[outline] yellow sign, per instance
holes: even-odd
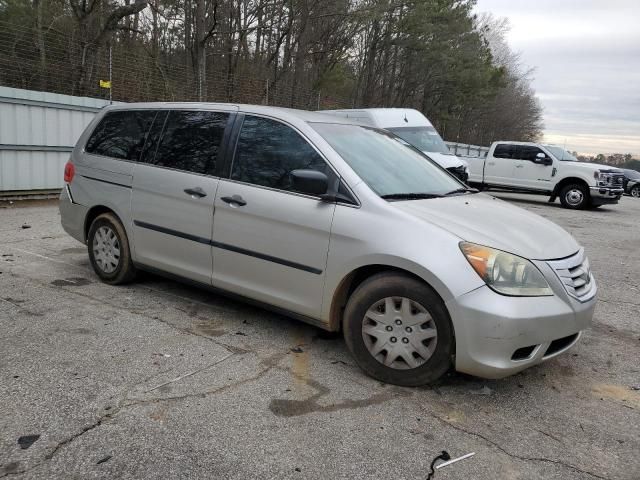
[[[103,88],[110,89],[112,85],[111,86],[111,81],[105,80],[100,80],[99,83],[100,83],[100,87]]]

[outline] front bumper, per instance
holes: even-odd
[[[595,187],[590,187],[591,201],[595,204],[614,204],[618,202],[624,192],[624,188],[620,188],[606,187],[597,186]]]
[[[485,378],[503,378],[551,358],[571,348],[578,340],[583,330],[590,326],[596,303],[596,294],[584,302],[569,297],[557,283],[553,282],[554,295],[545,297],[510,297],[498,294],[485,285],[446,303],[453,322],[456,339],[456,352],[455,367],[458,371]]]

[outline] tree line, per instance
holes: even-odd
[[[542,131],[542,110],[531,87],[531,74],[505,43],[506,21],[487,15],[474,15],[474,0],[0,0],[0,85],[88,96],[103,94],[98,81],[113,77],[112,90],[115,100],[132,101],[159,100],[192,100],[260,103],[310,109],[364,107],[413,107],[423,112],[447,140],[486,145],[494,139],[536,140]]]

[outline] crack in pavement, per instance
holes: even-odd
[[[189,393],[182,395],[142,400],[134,400],[123,405],[122,408],[126,408],[134,406],[141,406],[153,404],[158,404],[166,402],[174,402],[192,398],[203,398],[223,392],[252,382],[260,379],[267,373],[274,368],[278,368],[277,363],[287,354],[286,353],[277,353],[259,362],[267,367],[250,377],[222,386],[196,393]]]
[[[116,407],[108,412],[99,416],[95,422],[82,428],[82,430],[57,443],[53,450],[44,456],[44,461],[40,461],[28,468],[14,472],[9,472],[0,476],[2,478],[9,475],[24,474],[43,465],[47,461],[51,460],[59,451],[73,442],[85,434],[93,430],[119,415],[124,409],[137,404],[137,402],[125,403],[131,392],[137,387],[146,383],[151,379],[165,372],[159,372],[146,377],[142,380],[127,387],[121,395]],[[218,364],[235,354],[231,352],[226,356],[213,364],[209,365],[197,371],[201,371]],[[180,378],[184,378],[189,375],[185,375]],[[192,375],[198,372],[191,372]],[[225,387],[233,386],[232,384]]]
[[[194,375],[207,369],[217,365],[223,362],[235,354],[232,352],[227,353],[229,354],[220,359],[213,363],[194,370],[170,380],[153,387],[145,392],[147,393],[160,388],[169,384],[177,382],[183,379]]]
[[[93,301],[101,305],[108,305],[114,309],[128,313],[138,315],[165,325],[172,329],[181,333],[198,337],[208,340],[214,344],[224,348],[231,353],[236,353],[240,354],[250,352],[250,350],[245,349],[231,345],[226,344],[204,334],[199,333],[189,328],[183,328],[178,326],[155,315],[148,314],[143,310],[132,308],[127,308],[109,301],[105,299],[81,292],[76,289],[70,289],[63,286],[52,286],[48,283],[46,283],[32,277],[18,274],[11,272],[12,276],[36,283],[46,288],[51,289],[62,290],[69,294],[79,296]],[[150,290],[158,293],[156,290]]]
[[[579,473],[588,475],[592,477],[604,480],[608,480],[608,478],[592,472],[580,468],[574,465],[564,462],[543,457],[528,457],[515,454],[507,450],[498,443],[479,433],[464,428],[449,421],[430,411],[423,409],[428,415],[448,426],[456,430],[472,436],[477,437],[496,448],[508,456],[522,461],[550,463],[567,468]]]
[[[598,297],[598,301],[600,301],[606,303],[626,304],[638,307],[640,307],[640,303],[632,302],[631,301],[615,300]]]
[[[51,452],[44,456],[45,460],[51,460],[56,454],[60,449],[69,444],[86,433],[101,425],[105,420],[118,413],[117,411],[113,412],[110,412],[107,414],[100,416],[96,422],[88,426],[83,428],[81,432],[77,433],[58,443]]]

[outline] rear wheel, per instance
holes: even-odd
[[[640,198],[640,185],[636,185],[632,187],[630,191],[631,196],[632,196],[636,198]]]
[[[130,282],[135,276],[136,270],[132,262],[128,240],[125,230],[118,218],[113,213],[107,213],[97,216],[90,227],[87,241],[90,261],[94,270],[103,282],[114,285]]]
[[[410,276],[398,273],[384,273],[373,276],[361,284],[350,297],[345,311],[343,329],[346,343],[359,366],[372,377],[385,382],[405,386],[417,386],[427,384],[438,379],[450,368],[453,349],[453,331],[448,313],[441,299],[429,286]]]
[[[565,185],[560,192],[560,200],[563,207],[571,209],[586,209],[590,202],[590,197],[588,188],[584,185],[577,183]]]

